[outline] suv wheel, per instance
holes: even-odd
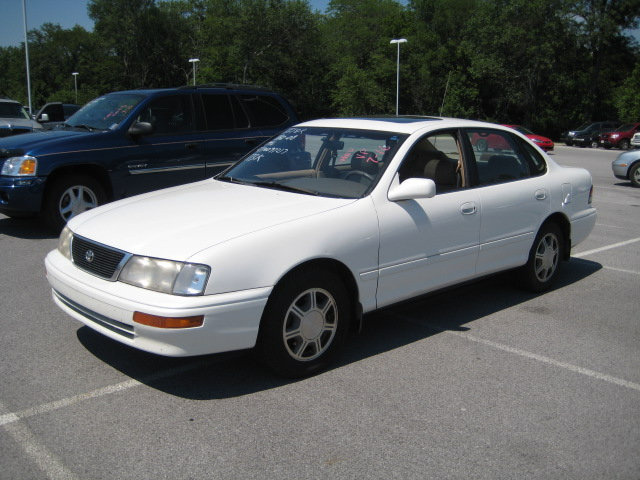
[[[624,139],[619,142],[619,148],[625,150],[629,149],[630,145],[630,141],[628,139]]]
[[[56,232],[60,232],[68,220],[83,212],[96,207],[106,202],[106,196],[100,183],[91,177],[84,175],[73,175],[55,180],[48,190],[45,199],[43,210],[44,219],[48,226]]]

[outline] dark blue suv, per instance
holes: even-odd
[[[210,177],[232,164],[253,148],[298,120],[290,104],[277,94],[261,88],[232,85],[201,86],[151,90],[137,90],[111,93],[91,101],[56,129],[39,133],[26,134],[0,140],[0,212],[10,217],[21,217],[41,214],[48,225],[58,232],[71,217],[105,202]]]

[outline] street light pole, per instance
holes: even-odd
[[[25,41],[25,48],[26,66],[27,86],[28,94],[29,114],[31,117],[32,113],[31,86],[30,81],[29,58],[28,48],[27,29],[26,6],[26,0],[22,0],[23,8],[24,33]]]
[[[195,87],[196,83],[196,63],[200,61],[199,58],[191,58],[190,57],[189,62],[192,63],[193,69],[193,84]]]
[[[389,44],[397,44],[397,80],[396,85],[397,83],[396,96],[396,117],[399,113],[399,80],[400,58],[400,44],[408,42],[403,37],[399,39],[392,39]]]
[[[77,105],[78,101],[77,82],[77,80],[78,72],[73,72],[72,74],[74,78],[75,96],[75,102]]]

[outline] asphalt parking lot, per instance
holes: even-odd
[[[335,368],[307,380],[287,381],[275,377],[245,352],[184,359],[169,359],[138,352],[98,335],[61,312],[52,302],[42,259],[58,242],[34,221],[0,217],[0,313],[2,361],[0,367],[0,479],[305,479],[327,478],[424,479],[639,479],[640,470],[640,190],[612,176],[610,164],[620,151],[558,146],[552,156],[559,164],[586,167],[593,175],[598,221],[590,237],[575,249],[571,261],[564,264],[556,289],[538,296],[515,289],[509,275],[501,275],[367,316],[363,332],[349,340],[346,353]]]

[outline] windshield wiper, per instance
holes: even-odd
[[[279,183],[275,181],[262,181],[258,182],[250,182],[250,184],[262,187],[277,189],[291,192],[296,193],[300,193],[317,196],[321,195],[318,191],[310,190],[301,188]]]
[[[75,125],[70,125],[71,127],[76,128],[82,128],[92,132],[95,130],[100,130],[96,127],[90,126],[91,125],[82,124],[79,124]]]
[[[254,185],[254,183],[237,179],[230,176],[226,176],[215,177],[216,180],[232,183],[240,184],[245,185]]]

